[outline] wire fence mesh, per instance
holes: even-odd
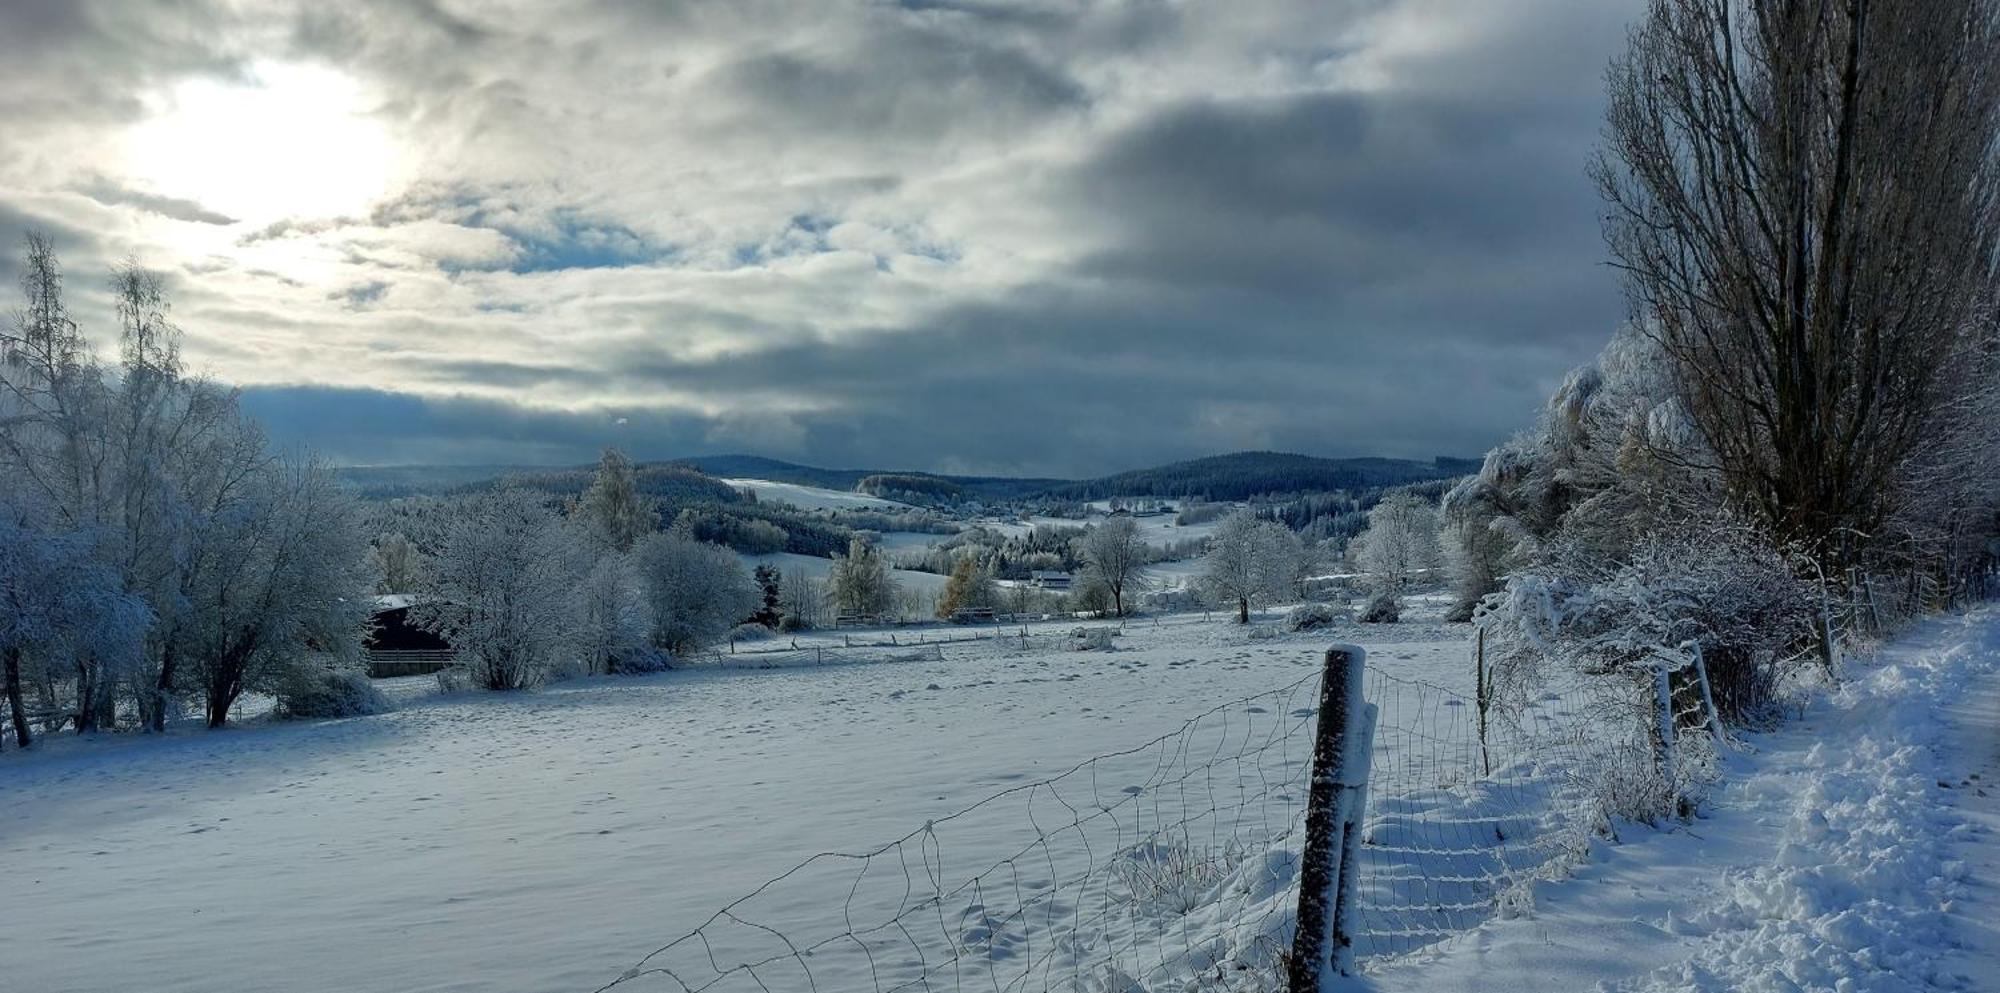
[[[1235,883],[1274,898],[1294,871],[1282,858],[1268,865],[1267,848],[1294,831],[1302,816],[1318,675],[1212,708],[1165,735],[1127,750],[1091,757],[1057,776],[1003,791],[868,852],[818,854],[715,913],[697,928],[657,947],[604,987],[702,991],[1102,990],[1146,988],[1163,976],[1229,968],[1215,950],[1238,947],[1288,909],[1280,899],[1265,899],[1264,914],[1228,917],[1195,914],[1216,887]]]

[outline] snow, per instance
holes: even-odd
[[[1851,660],[1847,684],[1810,705],[1800,719],[1763,734],[1744,735],[1746,748],[1726,761],[1721,782],[1698,820],[1658,831],[1624,824],[1620,843],[1600,843],[1571,878],[1536,885],[1532,906],[1516,917],[1494,920],[1430,953],[1395,962],[1371,975],[1371,989],[1445,992],[1505,989],[1573,989],[1761,993],[1825,990],[1854,993],[1979,989],[1992,975],[1992,918],[1972,907],[1993,908],[1991,883],[1974,886],[1968,865],[1995,860],[1993,830],[1953,804],[1966,793],[1940,784],[1970,782],[1956,741],[1970,732],[1941,715],[2000,669],[2000,610],[1985,608],[1964,616],[1926,622],[1870,659]]]
[[[10,915],[0,934],[0,969],[9,987],[59,993],[138,984],[149,990],[594,990],[648,951],[816,851],[867,849],[1006,787],[1153,737],[1223,700],[1271,689],[1312,673],[1327,637],[1253,642],[1242,629],[1185,618],[1129,624],[1116,652],[1008,651],[1008,641],[946,646],[941,661],[717,671],[571,681],[528,694],[422,697],[379,717],[140,737],[51,740],[39,754],[0,754],[0,865],[7,866]],[[1456,634],[1412,624],[1394,637],[1440,639],[1375,647],[1376,656],[1448,679],[1465,658]],[[958,840],[957,865],[1017,845],[1028,823],[1010,816]],[[830,890],[804,905],[837,909],[842,896]],[[1058,638],[1075,622],[1032,629]]]
[[[1469,681],[1463,628],[1410,624],[1281,635],[1268,611],[1249,629],[1187,617],[1127,622],[1110,652],[1069,651],[1066,622],[910,653],[828,650],[841,664],[712,669],[559,683],[536,693],[436,695],[423,677],[384,682],[403,710],[374,717],[138,736],[50,739],[34,753],[0,755],[0,864],[8,868],[9,921],[0,931],[0,971],[11,988],[47,991],[592,989],[816,851],[863,851],[911,834],[943,843],[954,874],[1015,852],[1037,830],[1018,808],[999,802],[968,818],[946,819],[974,802],[1177,729],[1189,716],[1310,677],[1327,642],[1354,639],[1391,674],[1462,690]],[[1470,929],[1410,952],[1364,959],[1365,988],[1379,991],[1572,990],[1879,993],[1980,988],[1994,962],[1995,791],[1979,792],[2000,770],[2000,608],[1927,623],[1873,655],[1850,659],[1847,684],[1810,702],[1799,720],[1743,738],[1698,820],[1656,828],[1622,823],[1565,876],[1539,880],[1501,906],[1452,923]],[[1252,855],[1222,878],[1194,876],[1162,898],[1186,906],[1184,935],[1241,941],[1284,933],[1293,839]],[[1441,790],[1370,802],[1371,844],[1393,848],[1406,824],[1492,819],[1477,791]],[[838,929],[855,876],[807,872],[789,880],[772,914]],[[1108,796],[1140,774],[1106,765]],[[1528,851],[1536,825],[1523,822],[1509,851]],[[1409,722],[1383,697],[1385,728]],[[801,643],[839,645],[844,634],[804,636]],[[820,990],[872,989],[835,977]],[[1441,879],[1460,863],[1428,866]],[[985,948],[1007,952],[990,929]]]
[[[761,555],[739,555],[747,567],[753,569],[760,565],[771,565],[787,575],[803,574],[819,581],[825,581],[832,567],[832,559],[793,553],[772,553]],[[900,589],[921,591],[928,596],[942,590],[949,577],[913,570],[891,569],[891,576]]]
[[[837,490],[800,484],[745,478],[726,478],[721,481],[737,489],[747,489],[755,493],[760,502],[783,503],[805,510],[868,508],[893,509],[909,509],[911,505],[854,492]]]

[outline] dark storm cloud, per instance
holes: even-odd
[[[42,41],[13,99],[36,120],[83,101],[116,118],[146,83],[196,72],[225,77],[256,58],[316,60],[372,84],[372,113],[426,153],[421,171],[369,208],[338,217],[247,218],[225,232],[243,259],[188,278],[181,323],[277,435],[356,461],[579,462],[611,442],[648,457],[744,450],[819,463],[1079,475],[1234,448],[1276,448],[1334,454],[1475,454],[1526,422],[1564,370],[1594,353],[1623,314],[1615,278],[1605,269],[1585,163],[1599,126],[1601,72],[1637,2],[1387,0],[1103,5],[942,0],[894,3],[579,4],[556,13],[410,1],[205,13],[198,7],[22,6],[3,16]],[[98,208],[220,225],[231,219],[122,177],[54,182],[33,206],[0,191],[0,235],[33,218],[64,219],[46,196],[84,192]],[[130,60],[78,93],[56,79],[67,67]],[[131,248],[131,235],[87,250],[83,265]],[[0,180],[25,160],[0,149]]]

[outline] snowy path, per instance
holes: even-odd
[[[1943,767],[1946,779],[1954,788],[1946,800],[1968,827],[1954,842],[1951,857],[1965,864],[1965,887],[1951,908],[1952,938],[1960,944],[1945,955],[1940,972],[1961,981],[1963,989],[2000,989],[2000,673],[1988,673],[1962,699],[1944,707],[1951,747],[1945,752]]]
[[[1538,886],[1533,910],[1515,919],[1494,921],[1437,952],[1398,963],[1370,977],[1370,990],[1435,993],[1575,990],[1713,993],[1917,993],[1921,991],[2000,990],[1995,922],[2000,920],[2000,790],[1975,787],[2000,777],[2000,608],[1926,622],[1869,660],[1853,662],[1847,686],[1775,732],[1746,736],[1750,749],[1730,759],[1724,779],[1696,822],[1656,831],[1628,827],[1624,843],[1602,844],[1573,878]]]

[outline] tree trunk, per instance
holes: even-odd
[[[96,683],[94,671],[87,658],[81,657],[76,662],[77,681],[74,701],[74,721],[78,734],[97,730]]]
[[[235,697],[219,682],[210,686],[206,694],[205,709],[206,726],[210,729],[222,728],[226,723],[229,709]]]
[[[10,648],[4,652],[4,672],[5,692],[18,745],[24,749],[32,744],[32,735],[29,726],[24,705],[21,678],[20,649]]]
[[[172,641],[163,646],[160,669],[153,695],[150,712],[145,716],[148,729],[157,733],[164,731],[164,718],[168,702],[171,697],[177,666],[177,653]]]
[[[1239,597],[1238,620],[1238,624],[1247,624],[1249,621],[1249,610],[1247,597]]]

